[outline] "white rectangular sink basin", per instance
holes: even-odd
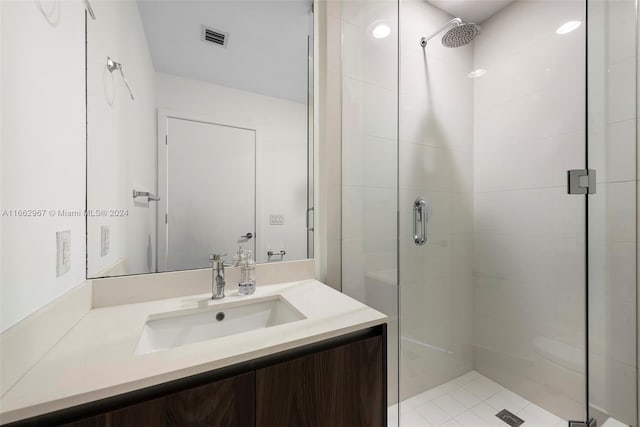
[[[220,304],[198,308],[151,315],[144,326],[135,354],[144,354],[173,348],[189,344],[274,326],[305,319],[303,315],[280,297],[275,296],[267,299],[253,300],[242,303]]]

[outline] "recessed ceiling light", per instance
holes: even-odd
[[[568,21],[562,25],[556,30],[556,34],[566,34],[571,32],[579,28],[582,22],[580,21]]]
[[[482,76],[486,74],[488,70],[484,69],[477,69],[468,73],[468,77],[474,79],[472,78],[477,78]]]
[[[391,32],[391,28],[387,25],[383,23],[379,23],[375,24],[375,22],[373,26],[372,33],[373,37],[378,39],[385,38],[389,36]]]

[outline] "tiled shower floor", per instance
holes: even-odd
[[[497,413],[504,409],[509,411],[525,421],[522,427],[566,427],[568,423],[560,418],[496,383],[474,370],[460,377],[401,402],[400,427],[434,427],[441,426],[452,427],[510,427],[507,423],[496,417]],[[389,426],[394,425],[397,418],[397,404],[389,408]]]

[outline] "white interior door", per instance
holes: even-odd
[[[160,167],[159,184],[166,189],[166,196],[162,198],[166,213],[165,233],[159,233],[159,247],[160,265],[167,271],[208,267],[208,253],[228,254],[230,259],[240,244],[255,252],[256,196],[256,130],[180,118],[166,117],[166,156],[159,156],[159,162],[166,162],[166,168]],[[253,238],[241,238],[250,232]]]

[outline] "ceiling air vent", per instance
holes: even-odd
[[[214,44],[222,47],[226,47],[226,45],[228,38],[228,33],[215,29],[202,25],[202,40],[206,42]]]

